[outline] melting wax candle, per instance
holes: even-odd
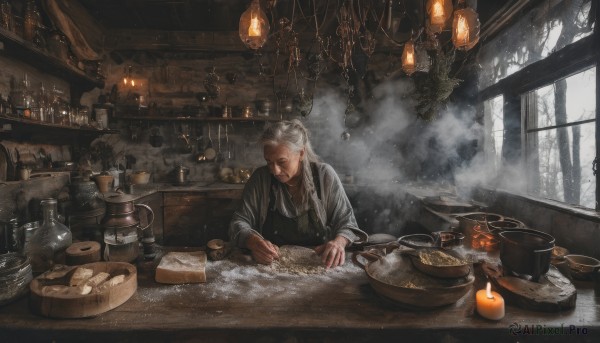
[[[476,305],[477,311],[482,317],[493,320],[499,320],[503,318],[505,314],[505,310],[504,299],[499,293],[491,291],[491,285],[488,281],[485,291],[484,289],[477,291],[476,296]]]

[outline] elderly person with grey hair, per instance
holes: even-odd
[[[366,239],[367,235],[359,229],[350,203],[335,170],[329,165],[320,161],[311,146],[307,130],[299,120],[276,122],[265,129],[260,140],[267,165],[256,169],[244,188],[241,207],[234,213],[229,229],[230,237],[240,247],[249,249],[257,263],[269,264],[278,258],[279,246],[287,244],[309,246],[316,246],[315,250],[321,257],[326,268],[342,265],[345,260],[345,248],[354,242]]]

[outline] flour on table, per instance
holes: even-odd
[[[302,275],[307,274],[321,274],[326,272],[326,268],[324,267],[320,256],[312,249],[299,246],[285,245],[279,248],[279,259],[274,261],[271,266],[276,272]]]
[[[239,249],[234,249],[226,259],[217,261],[208,261],[206,265],[206,284],[192,284],[172,285],[154,284],[152,288],[140,288],[135,296],[148,305],[173,304],[186,304],[191,294],[196,294],[211,300],[218,301],[226,300],[247,303],[253,303],[258,300],[266,297],[277,300],[286,301],[305,301],[315,294],[322,292],[327,288],[326,284],[334,283],[340,286],[339,291],[345,291],[344,286],[349,278],[365,278],[364,270],[356,266],[351,261],[348,253],[344,265],[328,269],[324,268],[320,259],[312,249],[305,248],[299,249],[281,247],[280,254],[283,258],[278,264],[265,265],[257,264],[250,255],[242,253]]]

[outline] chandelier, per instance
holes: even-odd
[[[290,99],[287,88],[295,83],[297,96],[302,95],[299,102],[305,103],[312,98],[317,80],[326,67],[327,63],[333,64],[347,83],[347,113],[351,113],[357,102],[352,100],[355,95],[351,72],[354,71],[361,78],[367,70],[366,64],[378,47],[380,52],[389,51],[389,55],[397,61],[398,57],[392,53],[401,49],[401,70],[409,77],[416,73],[449,72],[455,50],[467,51],[474,47],[479,40],[480,25],[477,12],[466,5],[465,0],[339,0],[335,1],[293,0],[289,1],[263,0],[264,8],[269,10],[269,18],[262,9],[260,0],[251,0],[248,9],[241,15],[239,23],[239,35],[242,42],[250,49],[257,51],[267,46],[264,50],[274,55],[270,77],[275,81],[280,74],[283,86],[274,84],[273,90],[278,99]],[[452,77],[436,75],[440,78],[452,81],[452,89],[458,83]],[[262,53],[258,53],[261,75],[266,75],[260,57]],[[447,67],[433,66],[443,60]]]

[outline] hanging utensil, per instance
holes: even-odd
[[[225,130],[226,148],[227,150],[226,157],[228,160],[231,159],[231,151],[229,143],[228,134],[228,124],[226,124],[225,126]]]
[[[221,124],[218,124],[218,149],[216,157],[215,162],[221,162],[223,159],[223,157],[221,149]]]
[[[195,158],[196,162],[202,162],[206,161],[206,158],[204,153],[204,149],[202,148],[204,145],[203,140],[204,142],[204,136],[201,136],[197,138],[196,148],[197,154],[196,152]]]
[[[208,144],[205,149],[204,152],[205,160],[208,161],[212,161],[214,160],[216,156],[216,152],[213,146],[212,138],[211,133],[211,126],[212,125],[208,124],[208,136],[209,136],[208,140]]]

